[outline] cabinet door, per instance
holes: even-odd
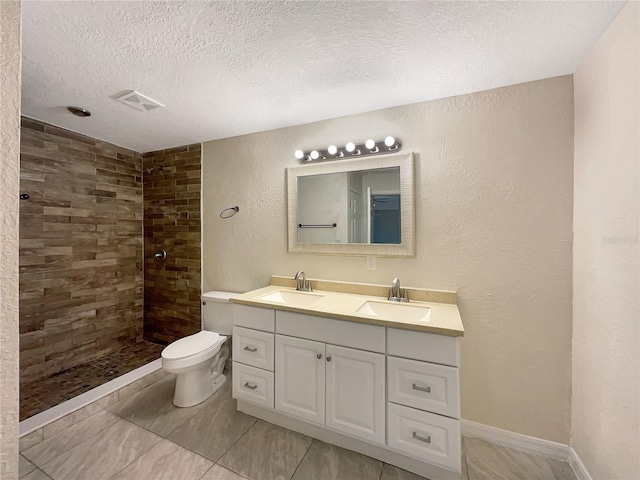
[[[326,387],[326,425],[335,430],[376,443],[385,445],[385,355],[331,345],[326,345],[327,382]]]
[[[318,342],[280,335],[276,335],[276,343],[275,374],[276,380],[275,409],[307,421],[324,424],[325,416],[325,344]]]

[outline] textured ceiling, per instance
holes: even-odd
[[[140,151],[146,151],[306,123],[314,121],[573,73],[582,59],[623,6],[625,2],[394,2],[324,2],[306,1],[250,2],[246,1],[210,2],[24,1],[23,6],[23,114]],[[167,106],[144,113],[117,102],[112,97],[127,90],[136,90]],[[65,111],[66,104],[88,108],[94,115],[83,120]]]

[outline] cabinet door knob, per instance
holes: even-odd
[[[327,356],[326,358],[327,362],[330,362],[332,357],[331,356]]]
[[[319,353],[316,355],[317,359],[321,359],[322,358],[322,354],[320,353]]]

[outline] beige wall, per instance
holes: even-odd
[[[18,479],[18,264],[18,212],[19,158],[21,30],[21,6],[19,1],[0,1],[0,156],[1,160],[0,181],[0,394],[0,478],[9,480]]]
[[[625,479],[640,478],[639,453],[640,364],[639,253],[639,117],[639,49],[640,41],[639,26],[640,10],[638,2],[629,2],[586,58],[574,76],[575,98],[574,246],[573,355],[572,444],[594,479]]]
[[[568,443],[571,376],[571,310],[573,141],[573,93],[571,76],[567,76],[283,129],[204,143],[203,157],[203,288],[244,291],[267,285],[271,274],[292,275],[302,268],[309,277],[388,284],[398,275],[404,285],[456,290],[466,331],[463,341],[462,414],[466,419],[545,439]],[[293,151],[373,138],[382,139],[388,134],[401,139],[404,152],[416,151],[417,258],[413,259],[377,259],[377,271],[367,271],[364,257],[339,257],[287,254],[285,168],[297,165]],[[229,220],[219,219],[220,210],[239,204],[240,212]]]

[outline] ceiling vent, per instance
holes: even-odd
[[[136,91],[130,91],[114,98],[118,101],[136,109],[141,111],[146,112],[153,110],[160,107],[165,109],[165,106],[144,95],[143,95]]]

